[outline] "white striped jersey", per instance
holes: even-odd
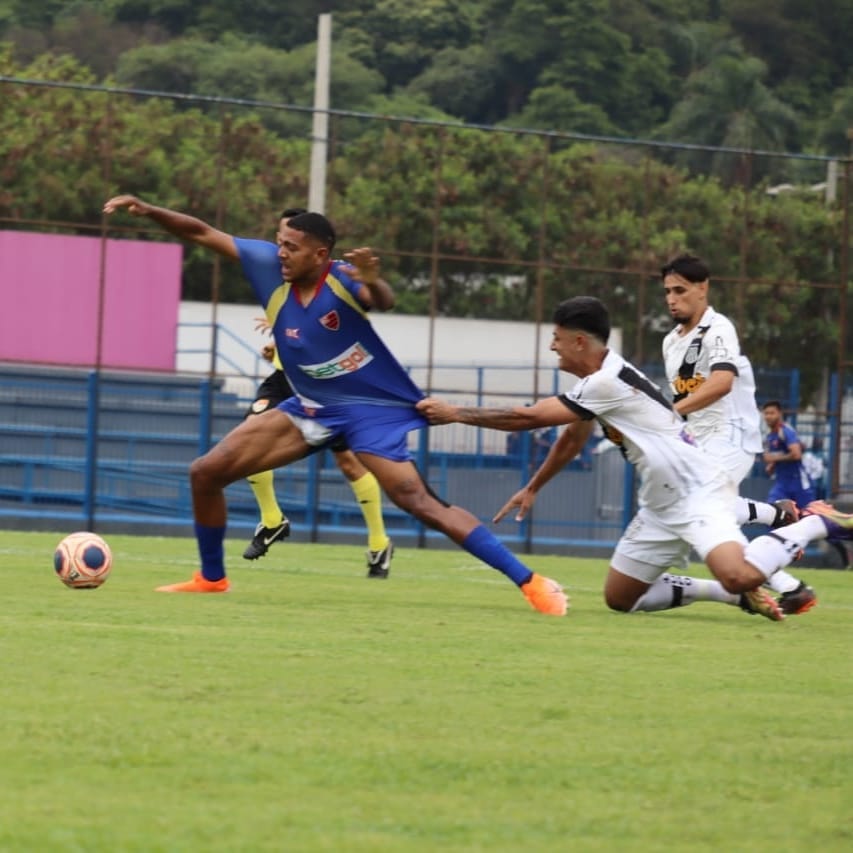
[[[707,380],[712,370],[729,370],[736,376],[730,393],[702,409],[689,414],[687,418],[691,430],[701,445],[711,439],[720,439],[732,446],[751,453],[762,451],[761,416],[755,400],[756,386],[752,366],[747,357],[741,353],[737,332],[729,319],[708,306],[696,327],[684,335],[679,335],[680,325],[672,330],[663,340],[662,348],[667,380],[676,398],[693,393]],[[686,379],[681,373],[686,360],[692,367],[693,375]]]
[[[561,400],[582,419],[597,419],[609,439],[619,446],[626,459],[636,466],[640,478],[639,503],[652,509],[663,509],[682,499],[692,491],[719,478],[720,467],[697,447],[681,416],[675,413],[663,392],[640,371],[621,357],[609,350],[598,371],[582,379],[569,391],[561,394]]]

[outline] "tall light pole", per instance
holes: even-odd
[[[325,13],[318,16],[317,53],[315,79],[309,195],[308,207],[312,211],[325,213],[326,173],[328,151],[329,99],[331,52],[331,13]]]

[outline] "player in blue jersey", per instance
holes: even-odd
[[[349,449],[344,440],[329,445],[337,465],[349,483],[358,503],[368,531],[367,578],[388,578],[393,552],[393,544],[386,532],[382,513],[381,490],[375,477],[363,466]],[[276,499],[273,470],[253,474],[248,480],[262,516],[252,539],[243,554],[245,559],[253,560],[263,556],[274,542],[283,540],[290,534],[290,523]],[[267,344],[261,352],[276,368],[260,385],[246,417],[253,416],[275,407],[293,394],[273,344]],[[287,220],[296,215],[307,212],[305,208],[288,208],[281,213],[280,220]],[[255,330],[270,332],[268,319],[260,317]]]
[[[802,444],[795,430],[783,420],[782,407],[779,401],[774,400],[766,402],[761,408],[765,423],[769,430],[765,440],[765,448],[763,459],[767,473],[773,477],[774,481],[767,500],[791,499],[800,507],[805,507],[817,498],[812,484],[803,464],[803,449]]]
[[[382,514],[381,491],[375,477],[362,465],[343,440],[329,444],[328,449],[333,453],[336,464],[348,482],[355,496],[368,530],[367,578],[386,579],[389,575],[394,546],[386,532]],[[252,560],[263,556],[273,542],[284,540],[290,534],[290,522],[279,505],[274,489],[274,474],[272,470],[252,475],[248,479],[262,515],[252,540],[242,555],[246,559]],[[293,394],[273,344],[266,344],[262,350],[262,356],[273,364],[275,368],[258,387],[255,397],[245,417],[254,416],[275,407]],[[259,328],[269,329],[265,317]]]
[[[781,403],[775,399],[763,404],[762,411],[765,423],[770,431],[765,438],[763,459],[767,473],[774,478],[768,497],[770,501],[784,499],[791,500],[800,507],[814,506],[823,501],[816,501],[817,492],[806,467],[804,449],[796,430],[783,420],[783,412]],[[851,557],[844,543],[836,538],[830,538],[827,543],[839,554],[842,568],[851,568]]]
[[[103,210],[109,214],[121,209],[153,220],[170,233],[238,261],[266,314],[287,379],[296,394],[275,408],[243,421],[206,454],[193,462],[190,472],[195,528],[202,565],[190,581],[159,588],[163,592],[225,592],[231,587],[225,573],[223,546],[227,514],[224,487],[253,473],[286,465],[341,437],[375,477],[392,501],[426,525],[445,533],[451,540],[513,581],[536,611],[552,615],[565,615],[569,601],[557,582],[530,571],[471,512],[439,500],[423,481],[407,449],[407,432],[427,426],[427,421],[414,407],[424,396],[375,332],[368,318],[369,309],[386,310],[394,306],[394,292],[379,276],[379,260],[369,248],[356,249],[345,256],[349,264],[330,259],[337,238],[330,222],[321,214],[305,213],[279,223],[276,243],[236,238],[194,217],[149,204],[131,195],[120,195],[107,201]]]

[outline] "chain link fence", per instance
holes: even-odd
[[[843,499],[853,496],[853,389],[851,378],[850,199],[853,162],[811,155],[724,149],[503,128],[477,127],[331,110],[328,142],[327,212],[338,228],[340,250],[369,243],[382,256],[384,272],[397,291],[399,311],[427,316],[521,321],[536,324],[547,338],[552,310],[560,300],[582,293],[598,296],[608,305],[626,357],[660,379],[660,342],[668,326],[657,270],[678,251],[693,250],[711,264],[713,305],[736,322],[744,349],[757,367],[760,400],[782,396],[789,413],[819,439],[826,457],[830,495]],[[286,105],[117,89],[70,83],[0,78],[0,174],[0,229],[159,240],[171,239],[147,222],[101,216],[102,201],[118,192],[133,192],[150,201],[196,215],[233,234],[271,238],[281,210],[308,199],[312,110]],[[247,298],[238,270],[196,248],[186,248],[182,298],[223,303]],[[538,350],[507,352],[505,365],[529,369],[529,400],[554,392]],[[425,322],[418,380],[426,390],[442,389],[443,355],[435,350],[431,323]],[[771,374],[796,372],[798,383],[783,396],[770,382]],[[213,357],[207,380],[217,382],[226,374]],[[20,282],[2,281],[5,300]],[[216,434],[212,420],[201,434]],[[472,439],[474,448],[494,439]],[[211,323],[211,350],[217,346]]]

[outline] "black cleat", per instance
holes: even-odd
[[[386,579],[389,576],[390,566],[394,551],[393,543],[389,540],[387,546],[381,551],[367,551],[368,578]]]
[[[799,615],[805,613],[817,604],[817,596],[813,589],[801,581],[799,586],[794,590],[781,594],[777,600],[778,605],[784,614],[789,615]]]
[[[267,553],[269,546],[275,542],[285,540],[290,534],[290,522],[285,516],[280,525],[274,528],[265,528],[261,522],[256,528],[254,537],[245,550],[243,554],[243,558],[249,560],[254,560],[263,556]]]

